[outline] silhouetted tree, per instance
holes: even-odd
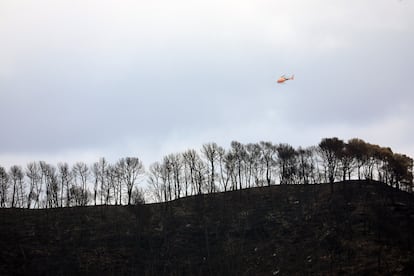
[[[401,189],[401,184],[404,184],[409,191],[412,192],[413,180],[413,159],[403,154],[401,154],[395,153],[391,161],[391,165],[393,176],[394,182],[397,189]]]
[[[6,207],[8,191],[9,187],[9,177],[4,167],[0,166],[0,207]]]
[[[188,177],[190,182],[191,188],[192,192],[193,191],[197,190],[196,185],[196,178],[197,170],[196,172],[197,163],[200,158],[196,151],[192,149],[191,149],[184,152],[183,155],[185,165],[188,166],[189,170],[189,175]],[[199,192],[201,193],[201,189]]]
[[[392,170],[390,166],[391,163],[393,158],[393,153],[391,149],[389,148],[381,147],[374,153],[375,155],[376,163],[378,175],[378,180],[385,183],[390,184],[390,178],[392,174]]]
[[[41,172],[40,167],[36,162],[32,162],[28,164],[27,163],[26,172],[26,176],[28,177],[29,181],[29,189],[27,201],[27,208],[31,207],[32,200],[36,200],[36,192],[37,188],[40,184],[41,178]]]
[[[202,152],[206,159],[209,165],[209,170],[210,174],[209,181],[210,185],[209,186],[209,192],[212,193],[216,191],[215,178],[216,173],[215,168],[216,161],[218,160],[219,148],[217,144],[215,143],[207,143],[209,144],[204,144],[202,147]]]
[[[207,172],[206,171],[206,166],[199,156],[197,157],[195,164],[195,185],[197,193],[198,194],[202,194],[206,187],[207,187],[206,178],[205,176]]]
[[[93,199],[95,207],[97,205],[98,187],[100,177],[99,164],[100,163],[96,162],[92,164],[91,170],[93,177],[94,181],[93,190]]]
[[[59,191],[58,176],[57,176],[55,167],[51,167],[51,171],[49,177],[49,181],[50,181],[48,186],[49,190],[49,201],[48,203],[50,208],[58,207],[59,205],[59,197],[58,199]]]
[[[172,201],[172,167],[171,163],[170,156],[164,156],[162,166],[162,177],[164,184],[165,182],[166,190],[166,200]]]
[[[73,167],[72,169],[75,181],[75,182],[80,188],[82,195],[81,197],[83,201],[80,202],[80,205],[83,206],[87,205],[88,199],[88,194],[87,183],[89,176],[89,168],[86,163],[81,162],[77,162]],[[79,192],[78,189],[75,189],[74,192],[77,197]],[[78,200],[77,203],[79,203]]]
[[[338,138],[334,137],[335,138],[323,138],[319,145],[320,153],[329,181],[331,184],[331,190],[333,193],[333,183],[335,179],[336,171],[339,163],[341,159],[342,150],[344,146],[344,142]]]
[[[169,155],[170,167],[171,165],[172,178],[174,185],[174,194],[175,198],[180,198],[181,196],[181,191],[182,167],[183,167],[182,156],[181,154],[171,154]]]
[[[305,184],[309,184],[311,179],[313,175],[314,167],[312,156],[313,152],[310,148],[305,148],[299,147],[296,152],[297,156],[298,166],[298,176],[299,178],[301,183]]]
[[[364,140],[356,138],[353,138],[348,141],[347,147],[350,153],[354,158],[355,160],[358,173],[358,178],[360,181],[361,177],[361,169],[367,161],[367,154],[368,150],[367,148],[367,144]]]
[[[115,206],[116,205],[118,204],[118,198],[121,205],[122,185],[122,183],[120,175],[118,172],[117,167],[116,165],[111,165],[109,164],[106,169],[105,174],[105,181],[100,184],[105,183],[104,187],[103,185],[104,190],[101,190],[101,194],[103,194],[103,200],[102,204],[108,205],[111,201],[111,197],[115,200],[114,201]],[[111,192],[112,192],[112,196],[111,196]]]
[[[222,147],[219,147],[218,152],[218,158],[220,170],[220,181],[222,189],[222,190],[227,191],[230,179],[234,169],[234,168],[233,164],[235,163],[231,160],[232,158],[230,153],[230,157]]]
[[[235,141],[231,141],[231,151],[235,159],[235,168],[237,172],[239,187],[240,191],[242,188],[242,174],[246,152],[244,146],[244,145],[239,142]]]
[[[253,178],[254,184],[255,186],[259,186],[260,180],[260,175],[263,169],[261,168],[263,167],[261,161],[261,149],[259,144],[255,143],[250,143],[246,145],[247,159],[246,158],[248,173],[248,187],[251,187],[251,178]]]
[[[364,168],[363,172],[365,179],[371,179],[371,181],[374,177],[374,168],[376,160],[375,159],[375,154],[379,147],[379,146],[368,143],[366,143],[366,148],[364,160],[365,160]]]
[[[342,172],[342,178],[345,182],[347,175],[349,180],[350,178],[351,180],[351,175],[353,168],[355,159],[350,148],[348,144],[344,143],[342,149],[340,153],[340,165]]]
[[[100,201],[102,205],[104,201],[103,199],[106,191],[110,190],[111,186],[112,183],[108,181],[108,173],[107,171],[110,165],[106,160],[104,157],[101,157],[98,162],[97,164],[98,184],[99,186],[100,184]]]
[[[158,162],[154,162],[156,163],[151,164],[149,168],[148,179],[149,186],[151,194],[156,202],[166,201],[168,199],[163,195],[166,195],[165,186],[165,185],[162,181],[162,165]]]
[[[288,144],[273,144],[269,142],[252,143],[245,145],[233,140],[228,151],[212,142],[202,146],[201,155],[192,149],[180,154],[170,154],[164,157],[162,163],[156,162],[151,165],[148,175],[150,193],[155,201],[167,201],[194,194],[211,193],[221,190],[225,191],[241,189],[246,187],[269,185],[276,182],[273,177],[279,172],[280,184],[297,183],[319,183],[328,180],[331,184],[337,179],[351,179],[356,168],[358,172],[358,178],[377,179],[399,189],[413,192],[413,159],[403,154],[393,153],[391,149],[368,143],[358,138],[350,139],[347,144],[335,137],[322,139],[318,145],[304,149],[300,147],[296,150]],[[18,166],[12,166],[8,174],[0,165],[0,207],[48,208],[62,206],[66,198],[66,206],[75,205],[87,205],[92,198],[95,205],[99,203],[104,204],[135,204],[144,193],[135,186],[146,170],[138,158],[126,157],[119,160],[115,165],[111,165],[103,158],[89,166],[82,162],[77,162],[70,171],[68,163],[59,163],[57,168],[43,161],[29,163],[24,171]],[[88,182],[91,172],[93,176],[93,182]],[[88,191],[92,186],[93,194]],[[324,169],[319,169],[322,164]]]
[[[276,152],[276,148],[271,142],[267,142],[261,141],[260,144],[262,153],[261,157],[263,164],[264,162],[265,168],[266,180],[269,187],[271,184],[271,178],[272,172],[271,174],[272,167],[275,163],[275,159],[274,159]]]
[[[290,145],[288,144],[279,144],[276,148],[278,158],[277,159],[277,163],[279,164],[280,180],[280,184],[293,184],[294,180],[294,176],[296,172],[296,152],[294,148]]]
[[[59,175],[61,186],[61,198],[60,196],[61,204],[59,205],[63,206],[64,193],[66,193],[66,207],[69,207],[71,199],[70,198],[70,190],[72,175],[68,164],[66,163],[59,163],[58,166]]]
[[[12,183],[13,188],[12,189],[12,197],[11,206],[12,208],[17,207],[23,207],[17,205],[20,203],[19,196],[19,189],[21,188],[23,180],[24,175],[21,167],[16,165],[15,165],[10,168],[9,176]]]
[[[135,184],[145,174],[145,170],[143,164],[139,158],[133,157],[125,157],[127,158],[122,158],[118,161],[118,165],[117,167],[122,179],[127,189],[127,204],[130,205],[131,203],[132,192]]]
[[[134,191],[133,189],[131,199],[131,204],[136,205],[145,204],[145,199],[143,191],[137,187],[134,187]]]
[[[88,194],[83,190],[81,186],[73,185],[72,185],[70,189],[70,197],[72,201],[72,205],[75,206],[82,206],[87,202]]]
[[[40,160],[39,164],[41,172],[41,181],[44,185],[46,194],[46,196],[43,202],[45,208],[48,208],[57,207],[58,203],[58,183],[57,179],[56,170],[51,164],[47,164],[46,162]]]

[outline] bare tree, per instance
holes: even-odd
[[[29,179],[29,191],[27,201],[27,208],[30,208],[32,200],[36,200],[37,196],[36,195],[36,191],[39,184],[40,186],[41,176],[41,172],[40,167],[36,162],[32,162],[27,165],[26,171],[26,175]]]
[[[279,144],[276,148],[278,159],[279,168],[280,176],[280,184],[294,184],[294,177],[296,173],[296,152],[294,148],[290,145],[288,144]]]
[[[314,167],[312,155],[312,149],[310,148],[305,148],[299,147],[296,152],[297,152],[298,164],[298,176],[302,184],[309,184],[313,175]]]
[[[15,165],[10,168],[9,176],[12,183],[13,188],[12,189],[12,197],[11,206],[12,208],[17,207],[23,207],[17,205],[20,203],[19,196],[19,190],[22,185],[24,175],[21,167],[16,165]]]
[[[89,169],[88,167],[85,163],[81,162],[77,162],[73,167],[72,169],[75,181],[76,184],[80,187],[81,191],[82,201],[81,199],[80,205],[83,206],[87,205],[88,201],[88,194],[87,183],[89,176]],[[76,191],[76,195],[78,196],[77,194],[80,192]]]
[[[72,175],[68,164],[66,163],[59,163],[58,165],[59,175],[61,186],[60,206],[63,207],[64,192],[65,194],[66,192],[66,207],[69,207],[71,202],[70,193]]]
[[[132,193],[134,186],[139,179],[145,174],[145,170],[143,164],[139,158],[133,157],[127,157],[125,158],[121,158],[118,162],[118,169],[121,175],[121,178],[125,185],[127,189],[128,205],[130,205],[131,201]]]
[[[231,144],[231,151],[236,161],[236,167],[238,179],[239,187],[240,191],[242,188],[242,174],[246,153],[244,145],[239,142],[235,141],[232,141]]]
[[[165,193],[165,185],[162,181],[162,166],[159,162],[152,163],[149,168],[148,179],[148,180],[151,196],[152,194],[153,198],[156,202],[160,202],[168,200],[164,197]]]
[[[131,204],[136,205],[145,204],[145,199],[143,191],[137,187],[134,187],[134,191],[133,189],[131,199]]]
[[[247,173],[246,171],[247,177],[247,184],[249,188],[251,187],[251,183],[253,178],[254,185],[257,186],[259,185],[259,176],[260,172],[261,160],[260,162],[261,152],[260,145],[255,143],[250,143],[246,145],[246,151],[247,155],[246,164]]]
[[[110,165],[108,165],[106,170],[105,177],[104,183],[103,190],[101,190],[101,194],[103,195],[103,199],[102,203],[106,205],[110,204],[111,198],[111,188],[113,193],[114,203],[116,206],[118,203],[118,197],[121,205],[121,195],[118,195],[118,189],[121,190],[122,184],[116,166]]]
[[[9,177],[5,169],[1,166],[0,167],[0,207],[6,207],[8,190],[9,188]]]
[[[100,177],[99,170],[99,166],[98,162],[96,162],[92,165],[91,169],[94,180],[94,186],[93,184],[94,191],[93,196],[94,204],[96,207],[97,203],[98,187],[98,185]]]
[[[209,192],[212,193],[216,191],[215,178],[216,173],[215,169],[215,165],[218,158],[219,152],[219,148],[217,144],[215,143],[210,143],[202,145],[202,150],[201,150],[204,156],[207,160],[209,165],[209,170],[210,174],[209,181],[210,185],[209,186]]]
[[[236,158],[233,152],[227,152],[225,156],[224,163],[225,161],[225,173],[226,177],[225,181],[225,185],[224,187],[226,192],[229,181],[231,184],[231,190],[236,190],[237,188],[237,181],[236,162]]]
[[[206,187],[205,177],[206,173],[206,166],[199,156],[197,157],[195,164],[195,170],[196,174],[195,175],[195,184],[196,190],[198,194],[202,194]]]
[[[262,152],[262,162],[263,162],[265,166],[266,176],[266,180],[269,187],[271,184],[271,175],[272,167],[275,163],[275,159],[274,159],[276,152],[276,148],[271,142],[267,142],[261,141],[260,144]]]
[[[110,189],[112,183],[107,181],[109,179],[105,176],[109,175],[107,174],[107,170],[108,170],[110,165],[109,164],[104,157],[101,157],[98,162],[97,166],[99,178],[101,195],[101,199],[100,200],[102,205],[103,201],[104,191]]]
[[[348,176],[348,179],[351,179],[351,174],[354,167],[354,158],[348,144],[346,143],[344,143],[343,147],[340,153],[340,165],[342,172],[342,177],[343,181],[345,181],[347,176]]]
[[[174,192],[175,198],[180,198],[181,196],[181,183],[183,162],[182,161],[182,155],[180,154],[171,154],[170,153],[169,158],[174,186]]]
[[[199,157],[196,151],[192,149],[190,149],[183,153],[184,162],[187,167],[188,165],[189,171],[189,178],[191,189],[191,191],[197,190],[195,189],[196,169],[196,164]],[[193,194],[192,192],[189,194]]]
[[[229,178],[226,172],[226,153],[225,149],[219,146],[217,150],[217,155],[219,164],[220,172],[220,181],[222,189],[222,190],[227,191],[228,184],[229,182]]]
[[[41,185],[39,185],[39,192],[37,196],[41,195],[42,186],[46,187],[45,188],[46,196],[44,200],[42,201],[45,208],[57,207],[56,206],[58,201],[57,197],[58,189],[58,183],[57,179],[56,170],[53,166],[43,161],[40,161],[39,164],[41,171]],[[36,201],[39,202],[39,198],[37,198]]]
[[[58,207],[59,205],[59,199],[58,197],[59,193],[59,189],[58,178],[55,167],[50,166],[49,182],[48,186],[49,190],[49,201],[48,203],[50,208]]]

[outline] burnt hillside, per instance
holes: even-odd
[[[377,182],[350,181],[335,184],[333,194],[328,184],[314,185],[284,185],[189,197],[165,203],[136,206],[96,206],[37,210],[17,209],[0,209],[0,275],[75,275],[252,275],[333,274],[414,274],[414,196]]]

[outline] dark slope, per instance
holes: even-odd
[[[41,210],[0,209],[0,274],[67,275],[81,274],[98,275],[279,275],[306,274],[414,274],[414,197],[379,183],[358,182],[354,181],[334,184],[334,194],[330,193],[330,185],[288,185],[249,189],[232,192],[190,197],[168,203],[139,206],[106,206]]]

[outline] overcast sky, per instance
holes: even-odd
[[[296,146],[316,145],[324,137],[338,137],[346,140],[357,137],[414,157],[414,90],[414,2],[407,0],[298,0],[274,1],[214,0],[205,1],[187,0],[122,1],[108,0],[0,0],[0,165],[7,167],[16,164],[24,166],[31,161],[42,160],[56,164],[61,161],[72,163],[80,160],[91,164],[103,156],[113,162],[122,157],[133,156],[141,158],[147,166],[167,154],[192,148],[199,149],[203,143],[214,142],[227,148],[233,139],[244,143],[261,141],[286,142]],[[295,74],[295,80],[280,86],[274,82],[282,74]]]

